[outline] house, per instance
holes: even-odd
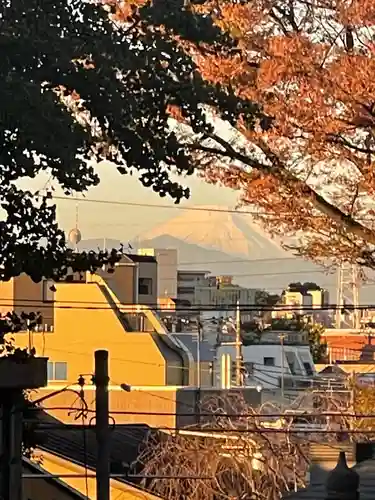
[[[122,304],[116,293],[114,284],[98,274],[93,275],[87,273],[76,282],[61,282],[53,284],[53,291],[46,292],[49,282],[35,284],[26,276],[22,275],[0,285],[1,298],[8,296],[7,308],[20,312],[25,309],[43,312],[43,325],[36,331],[24,331],[16,334],[16,344],[21,347],[34,347],[38,354],[49,358],[48,373],[49,384],[60,385],[76,382],[81,374],[92,373],[94,350],[105,348],[111,351],[110,378],[119,385],[124,382],[138,386],[188,385],[191,367],[188,352],[174,341],[155,312],[147,306]]]
[[[366,378],[370,379],[371,375],[375,370],[375,342],[373,338],[375,331],[367,328],[362,330],[344,329],[326,329],[323,334],[323,338],[327,344],[327,352],[328,356],[327,363],[317,365],[317,370],[321,371],[333,364],[348,374],[356,373],[357,374],[368,374]],[[372,375],[373,383],[375,380]]]
[[[330,363],[350,362],[360,362],[365,363],[374,361],[375,343],[373,339],[375,332],[371,329],[363,330],[341,329],[326,329],[323,334],[324,339],[327,344],[328,357]]]
[[[46,469],[34,462],[24,457],[22,463],[22,475],[23,473],[22,487],[23,491],[22,496],[24,500],[39,500],[43,499],[62,500],[87,500],[87,497],[75,489],[70,486],[65,482],[55,477],[50,477],[50,473],[46,471]]]
[[[42,442],[34,452],[38,457],[44,472],[53,475],[61,475],[61,484],[81,495],[75,498],[86,498],[94,500],[96,496],[96,481],[95,476],[97,451],[95,431],[93,425],[78,425],[74,428],[65,427],[61,422],[42,412],[38,417],[39,428],[42,432]],[[128,426],[116,425],[111,434],[110,465],[110,474],[116,476],[110,480],[110,492],[111,498],[126,500],[157,500],[157,497],[140,486],[141,479],[136,469],[132,469],[132,464],[136,462],[140,452],[150,436],[155,436],[157,432],[144,425],[134,425]],[[56,499],[60,497],[47,496],[34,499],[47,498]],[[63,500],[75,497],[61,497]]]
[[[243,359],[244,381],[245,385],[253,385],[260,384],[263,389],[274,390],[283,387],[287,390],[296,390],[310,387],[316,372],[309,346],[307,335],[302,332],[264,331],[261,336],[250,345],[242,346],[241,350]],[[233,380],[234,370],[236,359],[236,346],[234,342],[222,342],[216,349],[215,373],[217,385],[223,387],[229,380]],[[230,361],[228,366],[227,355]]]

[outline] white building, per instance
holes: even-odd
[[[245,385],[261,384],[263,388],[271,390],[280,389],[284,385],[285,390],[308,388],[311,384],[313,377],[317,374],[307,340],[300,332],[279,332],[273,331],[264,333],[259,343],[241,347],[244,367],[247,373],[243,380]],[[216,351],[215,369],[216,387],[226,387],[229,381],[233,384],[235,377],[236,347],[234,342],[221,344]],[[281,343],[281,335],[285,336]]]
[[[300,284],[290,285],[287,289],[283,291],[280,305],[283,306],[279,309],[276,307],[272,314],[272,319],[290,319],[298,315],[308,315],[312,317],[317,321],[328,325],[328,311],[322,311],[322,309],[329,304],[329,295],[328,291],[317,286],[312,286],[307,283],[305,284]]]
[[[177,275],[177,297],[181,300],[185,300],[189,301],[191,305],[195,305],[196,288],[200,286],[207,286],[209,282],[207,277],[210,272],[202,270],[178,270]]]
[[[158,267],[157,297],[166,297],[177,298],[177,279],[178,257],[176,249],[167,249],[143,248],[138,250],[138,255],[146,255],[155,257]]]
[[[205,306],[210,306],[214,307],[221,317],[231,317],[235,316],[237,303],[243,308],[241,312],[241,321],[243,322],[250,321],[254,315],[256,311],[249,306],[254,306],[256,299],[256,289],[252,289],[246,288],[230,283],[225,284],[225,286],[221,286],[220,284],[213,286],[211,281],[211,285],[198,285],[195,290],[195,305],[204,309]]]

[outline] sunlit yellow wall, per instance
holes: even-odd
[[[47,325],[49,326],[53,325],[53,303],[44,301],[43,286],[43,281],[36,283],[31,280],[26,274],[22,274],[14,279],[14,309],[17,314],[24,312],[41,312],[43,319],[43,325]]]
[[[9,311],[13,310],[14,302],[14,281],[13,279],[6,282],[0,282],[0,308],[1,314],[5,314]]]
[[[40,333],[33,333],[32,342],[36,349],[38,355],[48,356],[51,361],[62,361],[68,363],[68,382],[75,382],[80,374],[92,373],[93,365],[94,351],[98,349],[106,349],[110,351],[110,376],[112,383],[120,383],[125,382],[132,385],[164,385],[166,381],[166,364],[164,358],[149,333],[126,332],[116,314],[106,300],[99,283],[62,283],[56,284],[54,323],[54,332]],[[18,345],[26,347],[28,343],[28,335],[24,333],[18,333],[15,338]]]
[[[92,477],[88,477],[87,482],[87,492],[86,489],[86,481],[84,476],[85,472],[84,468],[69,461],[44,451],[41,451],[42,463],[42,467],[51,474],[78,474],[82,476],[78,478],[63,478],[62,480],[71,487],[78,491],[82,494],[93,500],[96,498],[96,480]],[[156,500],[158,497],[152,495],[146,492],[116,480],[112,479],[110,487],[110,497],[117,500]],[[88,471],[88,475],[93,474],[93,471]]]

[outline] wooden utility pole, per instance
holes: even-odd
[[[242,386],[242,375],[241,371],[242,365],[242,350],[241,329],[241,325],[240,304],[238,299],[237,303],[236,314],[236,339],[235,343],[236,349],[236,387]]]
[[[96,428],[97,450],[96,478],[97,500],[110,500],[110,439],[109,416],[109,405],[108,386],[109,382],[108,371],[108,351],[104,350],[99,350],[95,352],[95,372],[94,379],[96,387]]]

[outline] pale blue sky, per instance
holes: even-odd
[[[160,223],[180,214],[178,210],[111,205],[93,204],[82,201],[78,202],[79,210],[79,223],[83,238],[103,237],[119,239],[123,241],[130,239]],[[141,203],[174,205],[169,198],[161,198],[150,189],[144,188],[138,180],[136,176],[122,175],[118,173],[115,166],[107,163],[102,163],[97,168],[101,181],[100,185],[89,190],[86,194],[86,198]],[[195,177],[180,179],[191,188],[191,198],[181,202],[181,206],[206,205],[215,205],[234,208],[238,194],[227,188],[210,185]],[[58,218],[61,225],[67,231],[75,225],[75,200],[73,196],[71,201],[58,201]],[[46,175],[32,181],[26,181],[22,184],[35,189],[43,189],[48,179]],[[56,190],[56,194],[63,195],[60,190]],[[78,200],[83,196],[79,195]]]

